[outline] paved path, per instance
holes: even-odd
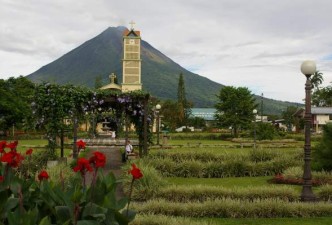
[[[123,165],[121,156],[120,149],[122,146],[89,146],[87,147],[91,150],[90,153],[91,155],[87,155],[88,159],[92,154],[94,151],[98,151],[104,153],[106,157],[106,163],[105,167],[103,171],[105,175],[111,172],[118,178],[120,177],[122,172],[121,167]],[[117,197],[120,198],[124,196],[123,190],[122,189],[122,185],[118,185],[117,190]],[[88,172],[87,180],[91,180],[92,178],[92,174]]]

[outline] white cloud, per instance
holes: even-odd
[[[324,73],[325,85],[332,81],[331,63],[332,45],[332,32],[330,28],[332,0],[282,0],[278,1],[268,0],[212,0],[208,1],[200,0],[156,0],[152,1],[144,0],[135,1],[127,0],[118,1],[114,0],[64,0],[54,1],[20,0],[0,0],[0,74],[0,78],[29,74],[97,35],[110,26],[129,26],[129,21],[135,20],[137,29],[141,30],[143,39],[175,61],[189,70],[225,85],[246,86],[256,94],[264,93],[264,96],[275,99],[302,102],[304,94],[304,79],[299,70],[301,62],[306,59],[316,60],[318,68]]]

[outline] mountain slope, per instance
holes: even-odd
[[[44,66],[26,77],[35,82],[47,81],[62,84],[72,83],[73,84],[94,87],[95,83],[97,77],[101,77],[104,84],[110,82],[108,77],[113,71],[117,76],[119,83],[122,83],[122,57],[123,52],[122,39],[122,35],[125,27],[110,27],[100,34],[64,55],[58,59]],[[143,89],[149,92],[154,96],[163,99],[177,99],[177,90],[179,75],[181,72],[184,78],[186,90],[186,95],[188,100],[194,103],[194,107],[213,107],[217,100],[216,95],[223,86],[202,76],[192,73],[179,65],[153,47],[142,39],[141,46],[142,70],[142,77]],[[280,104],[277,100],[269,106],[270,100],[264,98],[266,106],[266,110],[271,109],[273,113],[280,113],[282,109],[286,108],[284,103]],[[287,104],[295,105],[291,103],[286,103]]]

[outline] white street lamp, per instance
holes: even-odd
[[[311,165],[310,167],[311,159],[311,130],[312,121],[311,108],[311,93],[312,85],[310,79],[311,75],[316,72],[316,65],[314,61],[307,60],[302,63],[301,68],[301,72],[306,76],[305,91],[305,133],[304,156],[304,164],[303,183],[303,187],[301,195],[301,201],[315,201],[317,200],[312,190],[312,186]]]

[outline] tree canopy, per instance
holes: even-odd
[[[217,112],[215,115],[216,120],[217,120],[221,127],[226,128],[231,127],[234,133],[234,136],[237,137],[239,129],[244,129],[248,128],[251,122],[253,121],[254,117],[253,110],[258,106],[255,104],[255,100],[252,93],[250,92],[248,88],[244,87],[239,87],[227,86],[222,88],[217,96],[219,101],[215,106]]]
[[[20,128],[24,128],[28,127],[31,115],[31,106],[30,108],[31,101],[34,91],[34,84],[30,81],[24,77],[21,76],[17,78],[12,77],[6,80],[0,79],[0,129],[5,133],[14,125]]]

